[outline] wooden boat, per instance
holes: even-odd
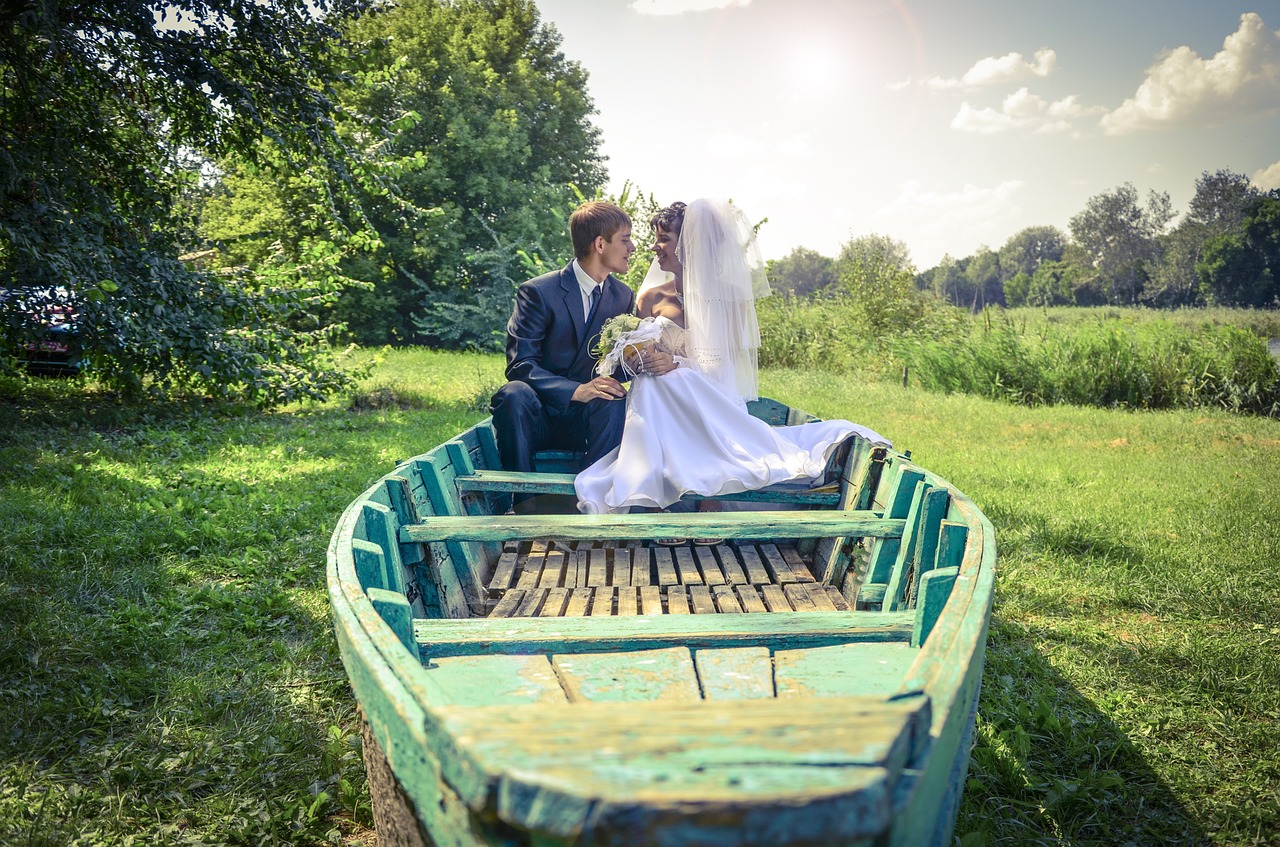
[[[365,752],[381,845],[949,845],[968,762],[993,591],[995,548],[992,526],[964,494],[901,454],[853,439],[829,485],[815,489],[786,486],[736,496],[752,506],[726,511],[621,515],[505,514],[513,491],[552,497],[572,493],[572,455],[541,454],[538,474],[502,473],[489,421],[424,454],[403,462],[348,505],[333,536],[328,557],[330,598],[343,660],[365,718]],[[775,425],[813,418],[763,398],[751,412]],[[664,547],[653,542],[668,537],[724,536],[720,545]]]

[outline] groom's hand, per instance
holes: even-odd
[[[604,399],[609,400],[625,398],[626,394],[625,388],[615,379],[605,376],[598,376],[588,382],[581,384],[575,390],[571,398],[573,402],[585,403],[595,399]]]

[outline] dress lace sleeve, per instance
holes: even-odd
[[[695,361],[689,357],[688,346],[688,331],[672,321],[664,318],[660,321],[662,333],[657,343],[659,348],[672,355],[679,367],[698,369]]]

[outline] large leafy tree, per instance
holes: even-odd
[[[971,290],[971,299],[967,302],[956,302],[955,305],[962,306],[976,312],[980,311],[989,305],[1005,305],[1000,255],[983,245],[968,261],[965,268],[965,275]]]
[[[855,305],[866,328],[876,334],[894,332],[919,325],[927,318],[932,297],[930,293],[921,291],[916,284],[916,271],[905,243],[881,234],[871,234],[850,239],[842,248],[837,263],[842,293]]]
[[[316,275],[295,265],[270,267],[260,275],[209,274],[178,259],[192,239],[179,199],[195,179],[183,156],[199,161],[236,151],[252,158],[266,139],[280,160],[294,166],[317,160],[326,176],[324,217],[336,217],[353,177],[333,123],[326,83],[337,31],[330,24],[350,10],[327,0],[277,0],[268,4],[223,0],[47,2],[19,0],[0,6],[0,287],[25,291],[2,302],[27,304],[3,313],[5,354],[20,350],[40,328],[32,300],[66,300],[79,314],[80,335],[99,376],[117,388],[196,389],[264,403],[325,394],[344,382],[330,355],[326,328],[301,318],[317,300],[332,295],[328,256],[312,255]]]
[[[1216,236],[1207,240],[1197,271],[1215,301],[1225,305],[1251,307],[1275,307],[1280,301],[1280,194],[1274,193],[1254,199],[1244,218],[1240,231]]]
[[[1128,305],[1137,302],[1145,284],[1160,259],[1160,238],[1173,216],[1168,193],[1149,192],[1145,206],[1139,203],[1137,189],[1129,182],[1121,186],[1090,198],[1084,210],[1070,219],[1069,225],[1072,239],[1086,253],[1093,268],[1097,271],[1108,303]]]
[[[1203,172],[1196,182],[1196,189],[1185,217],[1163,240],[1162,259],[1144,288],[1143,299],[1153,305],[1174,307],[1204,304],[1210,293],[1202,286],[1197,266],[1202,262],[1207,244],[1213,240],[1240,233],[1245,217],[1261,193],[1245,175],[1225,170]]]
[[[590,122],[595,107],[586,92],[587,73],[561,53],[559,32],[542,22],[532,0],[412,0],[361,19],[355,34],[372,45],[367,67],[388,74],[391,83],[370,93],[354,89],[360,111],[392,118],[406,112],[417,117],[390,141],[393,157],[414,158],[421,164],[400,178],[401,195],[417,207],[437,211],[428,226],[411,223],[396,204],[375,203],[370,213],[389,250],[389,274],[377,283],[403,318],[392,330],[402,339],[451,346],[499,347],[515,286],[536,271],[572,256],[566,223],[575,188],[590,195],[605,182],[598,131]]]

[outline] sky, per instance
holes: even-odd
[[[586,69],[610,179],[606,191],[616,196],[628,182],[663,204],[705,196],[731,197],[754,222],[768,218],[758,235],[764,258],[781,258],[800,245],[834,257],[848,240],[873,233],[903,241],[920,270],[988,248],[997,249],[1027,225],[1053,225],[1065,230],[1091,197],[1131,181],[1144,198],[1150,190],[1169,193],[1175,211],[1184,212],[1202,172],[1223,169],[1245,174],[1263,189],[1280,188],[1280,0],[1244,4],[1226,0],[535,0],[544,21],[559,30],[563,53]]]

